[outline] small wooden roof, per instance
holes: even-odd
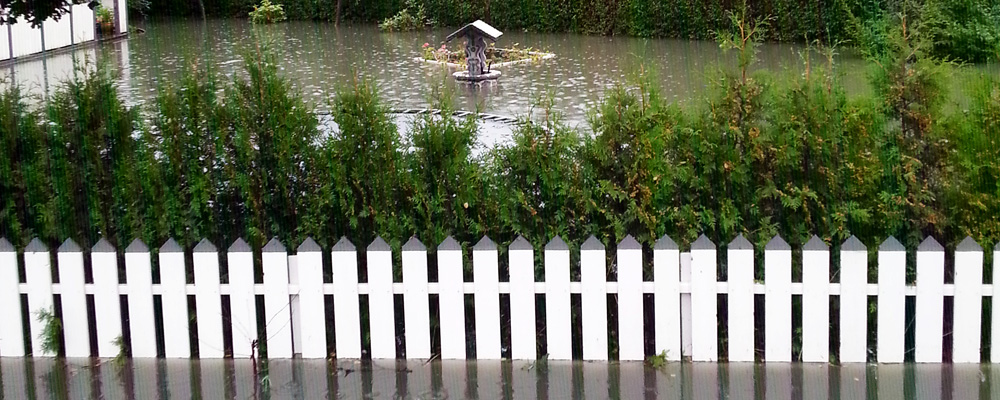
[[[469,32],[474,31],[479,33],[491,40],[496,41],[503,33],[481,20],[476,21],[466,25],[448,36],[444,42],[448,42],[457,37],[463,36]]]

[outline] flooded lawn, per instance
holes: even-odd
[[[991,385],[1000,383],[1000,369],[984,365],[886,365],[746,364],[674,363],[655,370],[640,363],[534,362],[508,361],[381,361],[271,360],[266,379],[254,378],[251,360],[136,360],[120,366],[108,360],[0,358],[3,399],[240,399],[399,398],[429,399],[464,398],[564,398],[767,399],[991,399]]]

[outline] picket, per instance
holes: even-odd
[[[223,330],[220,281],[220,269],[218,253],[216,247],[208,239],[203,239],[193,250],[194,276],[194,283],[196,287],[195,300],[197,319],[197,325],[199,357],[203,359],[218,358],[223,358],[225,351],[223,340]]]
[[[44,352],[42,348],[43,332],[44,327],[38,317],[40,312],[50,312],[54,316],[54,302],[52,288],[51,263],[48,248],[36,237],[27,246],[24,251],[26,282],[28,286],[27,298],[29,314],[29,325],[33,356],[55,356],[56,354]]]
[[[863,363],[867,361],[867,321],[868,303],[867,286],[868,282],[867,273],[867,248],[857,237],[851,236],[841,246],[840,269],[840,315],[839,328],[840,340],[839,355],[842,363]]]
[[[94,246],[91,250],[91,260],[94,290],[95,320],[95,326],[97,330],[97,356],[105,358],[118,356],[119,348],[115,344],[116,339],[122,334],[118,272],[119,268],[116,250],[106,239],[102,238]]]
[[[955,249],[955,267],[954,322],[952,334],[953,346],[953,363],[979,363],[981,359],[980,355],[982,310],[983,255],[981,246],[968,236]]]
[[[130,337],[130,348],[132,357],[139,358],[152,358],[157,356],[157,348],[156,341],[149,338],[156,338],[153,301],[151,256],[148,247],[140,239],[135,239],[125,250],[128,313]]]
[[[791,247],[780,236],[776,236],[765,246],[765,361],[791,362],[792,333],[791,258]]]
[[[992,278],[992,289],[991,308],[992,312],[991,319],[991,343],[1000,343],[1000,303],[996,299],[1000,298],[1000,241],[994,246],[992,269],[993,273]],[[1000,363],[1000,345],[995,346],[991,346],[990,363]]]
[[[334,315],[335,347],[335,353],[338,358],[362,358],[361,326],[359,304],[358,275],[358,257],[355,246],[346,237],[342,237],[334,246],[331,253]]]
[[[402,270],[404,290],[403,298],[406,354],[407,359],[429,359],[431,355],[430,322],[429,309],[427,257],[426,248],[416,237],[412,237],[402,248]]]
[[[717,361],[718,357],[717,330],[717,269],[716,246],[706,236],[702,235],[691,245],[692,269],[691,279],[692,349],[692,361]]]
[[[570,360],[572,356],[570,291],[569,256],[569,246],[557,235],[545,246],[544,269],[545,282],[546,332],[548,359],[555,360]]]
[[[438,264],[440,332],[441,338],[441,359],[466,359],[465,312],[465,295],[463,286],[464,282],[462,252],[462,246],[453,238],[449,235],[438,247]]]
[[[299,299],[299,330],[301,334],[301,347],[300,351],[303,358],[315,358],[322,359],[328,356],[326,336],[326,317],[323,287],[323,257],[322,248],[311,238],[307,238],[297,247]]]
[[[513,360],[532,360],[536,358],[535,278],[534,251],[530,243],[522,236],[518,236],[508,247],[509,267],[511,329],[511,354]]]
[[[161,299],[163,320],[164,348],[165,358],[190,358],[191,354],[190,345],[188,305],[186,290],[187,279],[183,249],[174,239],[169,239],[161,247],[159,253],[159,269],[162,292]]]
[[[473,273],[475,308],[476,354],[477,359],[497,360],[501,358],[500,317],[499,294],[499,273],[497,248],[494,242],[487,237],[483,237],[473,248]]]
[[[391,359],[396,357],[396,345],[394,300],[392,288],[393,279],[392,274],[392,255],[390,247],[381,237],[377,237],[367,248],[368,295],[371,354],[372,359]]]
[[[58,249],[59,280],[61,288],[60,299],[62,311],[62,317],[61,321],[64,332],[74,332],[63,336],[66,358],[90,357],[89,328],[89,322],[86,302],[83,252],[79,245],[71,239],[66,239]]]
[[[904,299],[906,254],[905,249],[895,238],[890,236],[879,248],[878,255],[877,341],[877,362],[882,363],[903,363],[904,355],[905,303]]]
[[[656,354],[666,356],[667,360],[676,361],[681,359],[680,290],[680,259],[679,246],[668,236],[664,235],[656,242],[653,252],[654,306],[655,324],[654,329],[655,341],[654,345]]]
[[[802,361],[824,363],[829,362],[830,304],[830,263],[829,248],[823,240],[814,235],[803,247],[802,276],[803,293],[802,298]]]
[[[0,326],[0,357],[21,357],[25,355],[24,342],[22,331],[21,306],[21,296],[18,287],[20,280],[16,248],[6,238],[0,238],[0,321],[4,321]]]
[[[581,247],[581,302],[583,353],[583,360],[608,360],[607,325],[607,292],[606,288],[607,272],[605,261],[605,247],[596,237],[590,236]]]
[[[265,340],[268,358],[291,358],[293,354],[289,289],[288,260],[285,246],[276,238],[272,238],[262,249],[262,264],[264,293],[264,316]]]
[[[916,281],[915,320],[915,338],[914,361],[918,363],[940,363],[942,359],[943,329],[944,249],[933,237],[928,237],[919,245],[916,260],[917,277]]]
[[[253,351],[253,343],[258,340],[257,325],[256,298],[254,291],[254,265],[252,248],[240,237],[228,248],[228,268],[230,315],[234,358],[249,358]]]
[[[728,293],[727,298],[728,330],[728,348],[729,362],[753,362],[755,357],[754,326],[754,253],[752,244],[741,234],[728,245],[727,253],[728,259]]]
[[[644,331],[643,323],[644,313],[642,281],[642,246],[629,234],[618,244],[617,252],[618,291],[617,298],[619,361],[640,361],[644,359]]]

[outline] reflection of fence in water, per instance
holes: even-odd
[[[377,359],[396,358],[398,341],[403,340],[406,359],[466,359],[466,295],[474,298],[474,346],[476,359],[502,358],[501,297],[509,301],[510,358],[535,360],[542,336],[549,360],[571,359],[574,340],[582,344],[584,360],[609,359],[608,307],[617,307],[617,353],[620,360],[641,360],[646,356],[643,344],[652,341],[655,355],[665,351],[668,359],[679,360],[683,354],[698,362],[719,359],[718,325],[726,324],[728,361],[754,361],[755,301],[763,300],[764,361],[792,361],[792,342],[800,339],[803,362],[829,362],[831,325],[838,327],[840,363],[865,362],[873,349],[880,364],[905,361],[906,297],[915,296],[914,361],[942,363],[944,339],[952,343],[951,362],[976,363],[980,362],[983,296],[992,297],[997,286],[983,283],[983,250],[969,238],[955,249],[955,283],[944,284],[945,250],[930,238],[916,250],[916,285],[906,285],[906,250],[891,237],[877,251],[877,283],[868,284],[868,250],[853,237],[839,248],[839,282],[830,283],[830,249],[816,237],[801,251],[802,282],[792,282],[792,249],[778,237],[763,250],[763,282],[754,282],[754,248],[741,236],[727,246],[727,282],[717,281],[717,248],[703,236],[685,254],[667,237],[651,248],[653,281],[643,281],[643,246],[628,237],[612,253],[618,280],[607,281],[609,252],[595,237],[579,247],[580,282],[570,281],[570,247],[557,237],[541,250],[520,239],[508,245],[509,279],[500,282],[500,251],[487,237],[473,247],[469,258],[459,243],[447,239],[436,251],[437,282],[428,282],[428,252],[420,242],[411,238],[398,258],[381,238],[359,252],[345,239],[326,252],[309,239],[292,255],[275,239],[257,253],[263,268],[262,282],[254,282],[255,251],[240,240],[228,249],[228,283],[221,283],[219,253],[206,240],[193,249],[191,258],[172,240],[153,253],[138,240],[125,249],[122,266],[114,248],[102,240],[88,254],[94,283],[84,282],[84,251],[68,240],[55,253],[59,283],[52,283],[50,251],[37,239],[23,249],[25,282],[20,284],[18,251],[5,240],[0,247],[0,356],[24,356],[21,320],[29,318],[33,354],[40,355],[41,327],[33,314],[54,307],[54,294],[59,294],[67,357],[90,357],[89,332],[96,329],[98,357],[113,357],[118,351],[108,342],[122,333],[118,296],[127,297],[132,357],[140,358],[157,356],[153,298],[161,297],[165,357],[191,358],[191,338],[201,358],[224,357],[223,329],[232,328],[234,357],[249,357],[249,343],[257,337],[257,298],[262,295],[268,357],[280,359],[299,353],[305,358],[363,358],[362,327],[370,333],[370,356]],[[868,297],[877,298],[876,342],[868,343]],[[545,297],[544,336],[536,330],[536,294]],[[793,296],[801,296],[801,334],[793,333]],[[396,295],[401,295],[404,333],[397,334]],[[197,333],[190,331],[188,299],[195,299]],[[571,327],[574,311],[582,317],[582,337],[574,338]],[[1000,308],[993,308],[991,340],[997,344]],[[544,259],[543,283],[535,280],[535,256]],[[726,321],[720,321],[717,301],[721,293],[727,301]],[[830,321],[831,298],[839,298],[839,321]],[[365,257],[367,282],[358,282],[359,257]],[[157,257],[161,283],[152,283],[152,257]],[[327,343],[327,322],[332,310],[335,342]],[[324,256],[331,256],[332,279],[324,280]],[[228,298],[232,318],[222,320],[222,298]],[[463,260],[471,260],[472,282],[465,282]],[[31,316],[22,316],[21,293],[26,295]],[[440,321],[440,337],[431,337],[431,320]],[[950,296],[954,314],[946,317],[943,304]],[[652,310],[644,310],[644,294],[653,296]],[[437,315],[430,315],[432,294],[438,298]],[[88,315],[87,297],[93,297],[95,315]],[[945,318],[953,320],[953,331],[943,332]],[[401,268],[402,282],[393,282],[394,268]],[[579,294],[581,307],[574,310],[570,298]],[[127,283],[118,282],[118,269],[124,267]],[[440,354],[432,354],[432,341],[440,344]],[[367,299],[367,314],[359,309],[362,299]],[[995,349],[986,358],[1000,362]],[[646,328],[646,313],[656,326]],[[327,309],[327,296],[332,296],[332,309]]]

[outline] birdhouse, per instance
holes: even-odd
[[[466,25],[448,36],[445,41],[447,42],[460,37],[465,37],[467,42],[465,47],[467,67],[468,66],[467,74],[455,73],[456,78],[462,79],[476,81],[487,79],[496,79],[499,75],[499,71],[490,71],[490,73],[485,73],[486,67],[486,39],[495,42],[503,33],[488,24],[480,20],[474,22]]]

